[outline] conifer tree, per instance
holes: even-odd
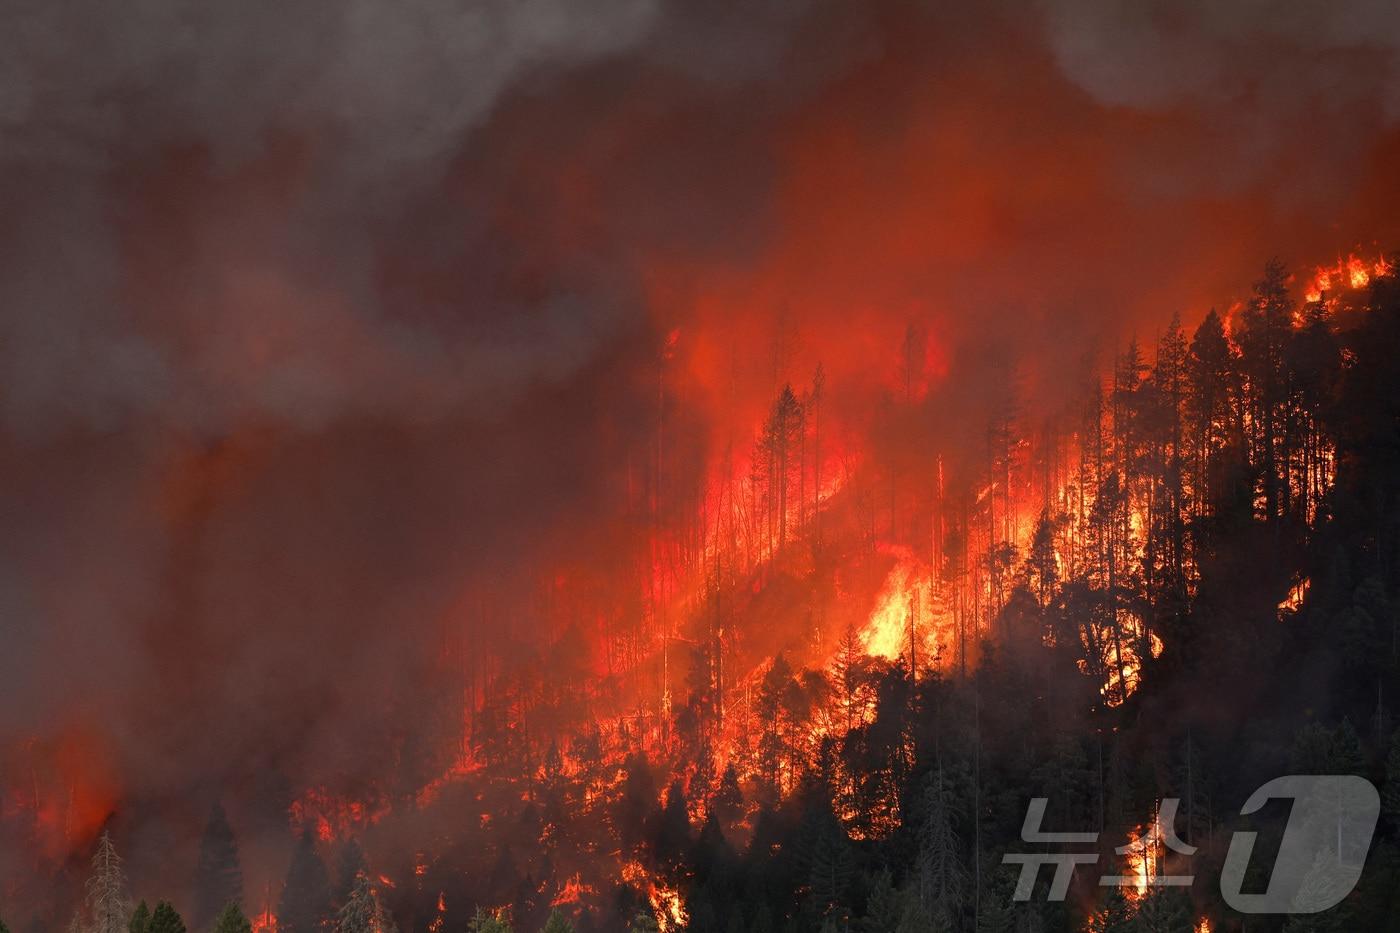
[[[363,851],[358,841],[352,838],[344,843],[339,853],[335,872],[333,905],[337,911],[347,903],[359,875],[367,869]]]
[[[336,933],[397,933],[397,928],[391,917],[381,903],[366,874],[362,871],[356,878],[348,900],[339,912],[336,925]]]
[[[919,840],[919,899],[921,905],[932,919],[955,922],[961,911],[968,874],[963,864],[960,843],[954,823],[950,797],[940,765],[930,777],[925,788],[923,803],[924,811]]]
[[[308,829],[303,834],[293,855],[277,912],[279,933],[316,933],[331,913],[330,887],[325,866],[316,850],[314,837]]]
[[[1150,890],[1139,906],[1135,920],[1137,933],[1192,933],[1193,921],[1189,896],[1181,889],[1158,887]]]
[[[891,873],[886,868],[878,875],[867,899],[866,914],[859,924],[860,933],[896,933],[904,911],[904,904],[900,895],[893,886]]]
[[[160,901],[153,912],[147,933],[187,933],[187,929],[183,920],[170,903],[165,901]]]
[[[122,868],[122,861],[116,852],[109,833],[104,830],[99,840],[97,849],[92,860],[92,874],[86,884],[86,905],[90,933],[126,933],[130,916],[130,908],[126,890],[126,881]]]
[[[151,916],[147,903],[142,899],[135,909],[128,924],[128,933],[148,933]]]
[[[200,844],[195,881],[195,910],[193,918],[197,930],[206,930],[228,905],[242,903],[243,887],[238,848],[233,832],[222,805],[216,802],[212,810]]]
[[[1091,917],[1087,928],[1090,933],[1133,933],[1133,917],[1132,910],[1121,887],[1110,888],[1103,904]]]
[[[242,911],[238,904],[230,902],[220,914],[214,927],[214,933],[251,933],[251,924]]]
[[[648,910],[641,910],[635,916],[631,922],[628,929],[628,933],[659,933],[659,928],[655,916]]]
[[[807,872],[809,901],[817,916],[826,916],[831,910],[843,907],[855,867],[846,831],[827,806],[812,809],[803,830],[804,836],[798,855]]]
[[[542,933],[574,933],[574,928],[572,923],[558,910],[553,910],[549,916],[541,932]]]
[[[468,933],[513,933],[512,925],[502,912],[492,912],[478,907],[473,918],[468,924]]]

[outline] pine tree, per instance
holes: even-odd
[[[479,907],[476,911],[473,918],[468,925],[468,933],[513,933],[512,927],[505,915],[499,912],[491,912]]]
[[[1400,729],[1397,729],[1392,737],[1386,761],[1386,775],[1382,793],[1383,810],[1394,826],[1400,829]]]
[[[744,803],[742,791],[740,787],[736,768],[732,762],[726,766],[714,796],[710,802],[710,810],[720,820],[722,827],[731,828],[742,819],[744,811]]]
[[[135,909],[128,925],[128,929],[129,933],[148,933],[150,924],[151,914],[146,902],[142,900]]]
[[[1102,907],[1089,918],[1088,933],[1133,933],[1133,916],[1131,908],[1121,887],[1110,887]]]
[[[982,897],[976,925],[976,933],[1012,933],[1016,924],[1015,908],[1012,900],[1013,890],[1009,880],[1004,884],[997,884]]]
[[[1235,351],[1229,340],[1220,316],[1213,308],[1195,332],[1191,342],[1187,367],[1188,380],[1187,407],[1190,434],[1193,439],[1192,462],[1194,499],[1193,508],[1197,515],[1209,514],[1220,493],[1221,452],[1243,439],[1238,436],[1242,430],[1235,405],[1238,390]]]
[[[201,841],[195,877],[195,905],[194,922],[197,930],[206,930],[229,904],[242,904],[243,890],[239,854],[235,838],[222,805],[215,803]]]
[[[251,923],[245,916],[237,903],[230,902],[224,909],[219,916],[214,927],[214,933],[251,933]]]
[[[337,933],[397,933],[397,928],[392,919],[381,903],[366,874],[362,871],[356,879],[347,902],[339,912],[336,925]]]
[[[920,830],[919,871],[919,903],[933,920],[955,921],[962,909],[967,873],[962,861],[961,846],[955,827],[950,798],[941,766],[928,778],[923,800],[923,819]]]
[[[867,899],[866,914],[860,923],[859,930],[863,933],[896,933],[904,911],[903,899],[893,886],[891,874],[888,870],[883,870],[877,877]]]
[[[1151,890],[1140,904],[1135,920],[1137,933],[1193,933],[1193,920],[1189,896],[1181,889],[1158,887]]]
[[[798,857],[807,870],[809,901],[817,916],[824,916],[834,909],[844,906],[846,896],[855,868],[846,831],[827,806],[812,809],[803,828],[803,838]]]
[[[574,928],[572,923],[558,910],[553,910],[548,918],[546,923],[542,929],[541,933],[574,933]]]
[[[148,933],[187,933],[186,925],[170,903],[165,901],[159,901],[152,915]]]
[[[86,903],[91,933],[125,933],[130,917],[129,901],[126,892],[126,880],[121,866],[122,862],[116,852],[109,833],[105,829],[99,840],[98,847],[92,861],[93,872],[86,884]]]
[[[690,826],[683,785],[680,780],[675,780],[668,789],[665,806],[655,815],[651,835],[652,850],[657,860],[661,865],[672,868],[678,867],[690,842]]]
[[[659,933],[659,928],[655,916],[648,910],[642,910],[637,913],[629,926],[628,933]]]
[[[326,868],[315,848],[315,840],[309,830],[304,832],[293,855],[277,912],[279,933],[313,933],[321,929],[323,923],[331,914],[330,891]]]
[[[347,903],[359,875],[367,869],[363,851],[357,840],[351,838],[344,843],[337,859],[333,904],[337,911]]]

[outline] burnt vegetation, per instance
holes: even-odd
[[[1019,395],[1015,366],[954,419],[949,395],[923,388],[923,333],[911,325],[896,373],[858,459],[835,432],[822,368],[802,385],[781,384],[749,450],[732,441],[711,478],[688,478],[661,361],[655,430],[635,466],[637,517],[647,544],[633,579],[641,596],[555,587],[569,623],[528,662],[492,668],[457,652],[424,673],[433,702],[404,711],[401,735],[367,738],[367,750],[386,749],[385,777],[304,791],[276,780],[216,792],[239,800],[238,820],[216,805],[202,839],[189,906],[200,930],[609,931],[947,933],[1242,930],[1214,884],[1242,801],[1260,784],[1283,773],[1359,773],[1382,787],[1386,816],[1360,885],[1341,907],[1304,927],[1253,917],[1247,929],[1388,930],[1400,878],[1400,440],[1400,284],[1385,261],[1334,269],[1308,294],[1274,262],[1237,306],[1186,329],[1177,321],[1080,371],[1081,384],[1051,411]],[[1098,870],[1080,870],[1064,904],[1045,903],[1046,872],[1031,902],[1016,904],[1003,854],[1018,851],[1027,801],[1048,796],[1047,830],[1100,833]],[[106,835],[75,924],[86,930],[184,930],[172,904],[132,908]],[[234,828],[267,819],[287,834],[285,876],[248,884]],[[47,930],[75,902],[88,867],[74,861],[56,868],[57,895],[13,930]],[[1165,851],[1149,829],[1161,798],[1180,798],[1175,832],[1199,851],[1189,858]],[[1195,888],[1158,893],[1146,880],[1170,872],[1197,876]],[[1136,872],[1144,884],[1105,896],[1099,874]],[[5,832],[23,836],[35,816],[3,813]],[[140,813],[111,820],[115,839]]]

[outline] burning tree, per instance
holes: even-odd
[[[339,912],[336,923],[337,933],[397,933],[397,926],[380,901],[378,893],[372,885],[366,873],[361,872],[356,878],[348,900]]]

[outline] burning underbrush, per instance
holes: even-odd
[[[728,443],[705,475],[678,491],[661,435],[649,439],[630,493],[626,547],[595,562],[579,556],[533,578],[524,596],[474,580],[440,621],[440,645],[398,694],[386,693],[389,728],[362,736],[364,759],[382,763],[371,776],[350,767],[297,787],[284,775],[222,791],[236,825],[259,827],[247,852],[277,853],[245,868],[248,894],[262,890],[256,928],[270,931],[298,897],[297,864],[320,865],[344,894],[359,871],[372,869],[373,891],[407,927],[448,930],[478,909],[508,912],[526,929],[558,911],[587,929],[614,930],[643,916],[660,931],[710,928],[715,888],[740,859],[763,853],[802,881],[803,917],[839,921],[857,856],[883,846],[929,846],[919,834],[946,791],[958,833],[988,812],[978,798],[982,719],[1019,692],[1035,701],[1055,768],[1086,775],[1085,750],[1052,739],[1136,706],[1155,666],[1168,664],[1213,553],[1207,531],[1243,502],[1244,523],[1285,522],[1305,543],[1337,478],[1336,439],[1325,429],[1326,410],[1302,386],[1278,404],[1253,384],[1266,376],[1247,369],[1263,315],[1312,350],[1338,338],[1343,303],[1366,304],[1356,289],[1388,281],[1390,266],[1382,261],[1319,271],[1301,313],[1292,306],[1281,270],[1271,269],[1249,306],[1227,321],[1211,313],[1190,337],[1173,321],[1148,355],[1134,342],[1054,411],[1019,411],[1010,384],[977,408],[977,444],[950,434],[937,377],[919,373],[928,337],[911,328],[902,347],[906,392],[879,398],[873,423],[843,421],[820,366],[804,383],[782,385],[742,448]],[[9,749],[0,818],[49,864],[85,847],[122,802],[118,788],[76,740]],[[1310,578],[1288,572],[1265,607],[1274,622],[1304,614]],[[1152,832],[1136,829],[1127,859],[1135,879],[1158,873]],[[665,374],[688,338],[673,332],[660,355],[662,410],[668,400]],[[483,632],[482,619],[514,619],[503,633]],[[11,880],[7,898],[31,896]]]

